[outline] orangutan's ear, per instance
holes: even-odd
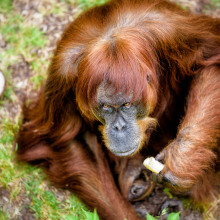
[[[151,81],[151,76],[148,74],[147,73],[146,79],[148,83]]]

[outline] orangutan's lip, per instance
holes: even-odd
[[[123,152],[115,152],[117,151],[113,152],[116,156],[123,156],[121,157],[129,156],[135,153],[137,150],[139,146],[138,144],[136,147],[131,149],[131,150]]]

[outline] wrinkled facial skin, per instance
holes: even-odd
[[[109,150],[118,156],[129,156],[135,153],[141,145],[142,140],[141,132],[138,125],[137,121],[145,117],[147,113],[146,109],[138,102],[131,103],[132,95],[127,98],[120,93],[116,93],[110,88],[102,85],[98,88],[97,95],[97,106],[95,110],[94,109],[94,114],[99,121],[104,125],[104,130],[103,132],[104,140]]]

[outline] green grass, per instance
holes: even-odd
[[[213,7],[220,8],[220,0],[211,0],[211,4]]]
[[[8,215],[4,212],[0,210],[0,219],[5,220],[5,219],[9,219]]]
[[[12,9],[12,3],[11,5],[12,0],[0,0],[0,13],[9,13]]]
[[[26,192],[28,197],[32,198],[31,205],[30,203],[29,208],[34,212],[37,219],[65,219],[70,215],[80,218],[84,218],[83,211],[83,210],[87,208],[81,203],[79,199],[72,195],[64,201],[62,201],[58,198],[55,195],[47,186],[48,186],[48,181],[46,181],[44,176],[39,174],[40,171],[36,171],[36,173],[34,176],[34,180],[32,176],[28,176],[28,180],[27,178],[24,184]]]
[[[12,79],[10,79],[11,75],[10,74],[11,72],[9,67],[14,64],[17,63],[23,58],[31,63],[32,70],[36,72],[35,78],[39,74],[41,74],[40,80],[33,80],[34,87],[37,88],[40,84],[45,78],[46,69],[48,65],[48,61],[38,55],[36,51],[39,49],[43,49],[48,42],[46,37],[44,33],[37,27],[30,24],[19,14],[12,11],[9,13],[5,13],[5,21],[0,26],[0,32],[7,43],[7,46],[5,50],[1,49],[0,50],[1,69],[6,77],[8,86],[4,95],[7,100],[7,98],[11,99],[12,91],[15,86]],[[7,9],[11,10],[12,6]],[[44,74],[42,74],[43,70]]]
[[[178,213],[171,213],[168,215],[167,220],[179,220],[180,214],[180,212],[176,212]],[[154,217],[147,213],[146,220],[155,220],[160,219],[160,216],[156,217]],[[167,213],[162,213],[162,215],[161,216],[165,214]]]
[[[92,7],[96,5],[100,5],[103,4],[109,0],[76,0],[77,4],[81,7],[79,8],[86,9]]]
[[[7,17],[7,21],[3,23],[0,27],[0,31],[2,35],[8,44],[10,46],[6,49],[5,53],[9,56],[5,57],[1,57],[6,61],[6,66],[12,62],[12,59],[5,59],[9,57],[14,58],[18,55],[22,55],[28,60],[29,60],[33,59],[35,54],[30,53],[31,50],[37,47],[38,48],[44,48],[47,42],[46,38],[42,32],[43,31],[40,31],[38,27],[35,27],[26,23],[25,19],[20,15],[18,14],[13,15],[15,16],[10,16],[8,13]]]
[[[210,3],[205,5],[205,7],[203,11],[205,12],[203,13],[209,14],[210,14],[210,13],[213,9],[217,9],[220,10],[220,0],[210,0]]]

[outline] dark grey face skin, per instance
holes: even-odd
[[[114,94],[113,90],[101,84],[97,92],[97,101],[98,105],[94,112],[95,115],[100,122],[105,125],[105,134],[107,139],[106,144],[110,151],[112,151],[115,155],[120,156],[127,156],[131,155],[136,152],[139,147],[141,143],[141,133],[139,127],[137,123],[137,119],[140,119],[146,116],[146,111],[144,107],[139,103],[134,103],[130,104],[132,98],[132,94],[129,98],[125,98],[121,93]]]

